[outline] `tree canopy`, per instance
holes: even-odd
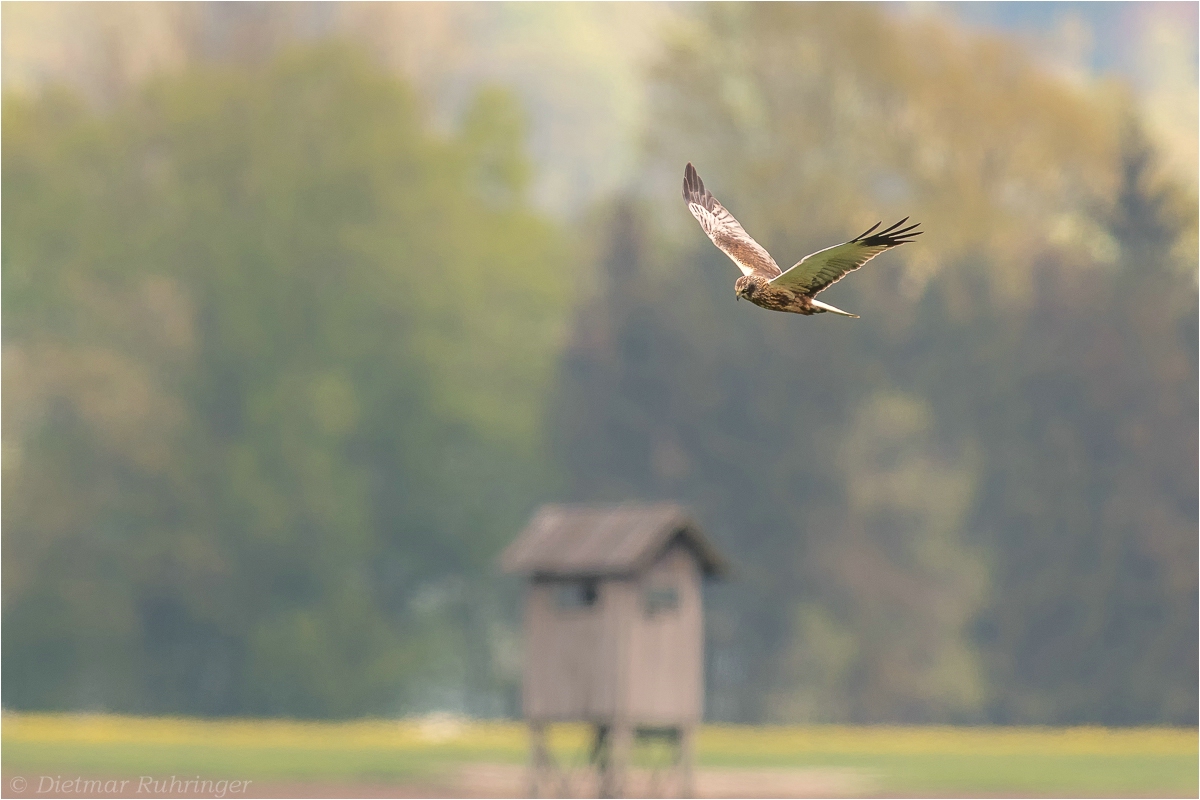
[[[672,17],[647,76],[653,110],[637,180],[623,196],[599,198],[577,225],[551,221],[529,202],[537,172],[526,152],[529,113],[509,87],[484,85],[448,125],[418,92],[351,41],[258,49],[253,36],[157,75],[98,110],[65,87],[3,98],[3,659],[5,708],[338,717],[449,709],[484,715],[514,712],[520,667],[516,582],[499,577],[492,560],[539,501],[683,500],[734,561],[733,578],[708,594],[708,716],[743,721],[1195,724],[1197,695],[1197,197],[1163,168],[1128,95],[1113,83],[1068,83],[1041,70],[1016,46],[934,22],[847,4],[709,4]],[[782,265],[883,221],[911,215],[929,232],[829,289],[828,300],[863,315],[859,321],[774,314],[733,302],[734,269],[700,232],[677,194],[686,161]]]
[[[5,453],[5,702],[15,707],[101,707],[342,716],[400,707],[420,695],[421,677],[463,668],[463,636],[447,637],[490,590],[466,580],[488,572],[491,558],[548,480],[540,418],[566,316],[565,236],[526,207],[521,109],[502,89],[481,91],[456,134],[432,133],[414,93],[343,45],[287,53],[258,69],[199,67],[156,81],[109,114],[92,113],[63,91],[34,100],[7,98],[4,111]],[[496,621],[472,622],[485,636]]]
[[[862,314],[856,321],[750,312],[730,300],[736,271],[696,228],[677,199],[672,206],[688,238],[674,232],[669,212],[653,215],[633,201],[610,214],[596,302],[579,319],[565,363],[558,430],[575,497],[678,496],[693,504],[741,565],[742,580],[713,592],[709,711],[739,720],[1083,722],[1195,722],[1196,675],[1196,201],[1160,172],[1120,93],[1074,89],[1036,71],[1016,48],[989,40],[960,41],[935,24],[898,24],[872,9],[809,5],[710,6],[679,37],[656,69],[653,167],[666,175],[691,159],[714,192],[781,264],[845,239],[877,221],[912,215],[929,234],[869,265],[829,291],[829,301]]]

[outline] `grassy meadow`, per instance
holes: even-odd
[[[215,720],[5,713],[3,719],[2,764],[6,796],[11,796],[14,776],[32,782],[40,775],[128,778],[177,775],[257,781],[256,787],[316,783],[326,786],[390,785],[399,787],[454,787],[451,775],[471,765],[507,765],[510,776],[525,762],[527,742],[523,726],[515,722],[462,721],[442,716],[400,721],[308,722],[277,720]],[[743,774],[852,774],[864,777],[844,793],[823,784],[816,794],[1096,796],[1197,796],[1197,731],[1190,729],[875,727],[760,727],[709,725],[699,735],[697,750],[701,792],[706,772],[724,776],[727,784]],[[562,764],[583,764],[588,731],[573,725],[552,730],[552,746]],[[642,747],[638,758],[643,764],[660,759],[664,753]]]

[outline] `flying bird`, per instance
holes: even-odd
[[[731,259],[744,273],[734,282],[737,299],[745,298],[766,309],[808,315],[827,312],[853,318],[858,316],[816,300],[816,295],[882,252],[910,241],[922,232],[917,230],[918,223],[903,227],[908,217],[876,234],[879,222],[853,240],[807,255],[788,270],[782,271],[768,252],[745,232],[742,226],[707,190],[692,164],[688,163],[685,169],[683,195],[689,209],[713,243]]]

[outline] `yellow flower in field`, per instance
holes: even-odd
[[[1196,733],[1192,730],[1169,728],[1117,729],[1094,727],[1057,728],[1034,727],[870,726],[807,726],[803,727],[729,726],[704,726],[699,738],[700,750],[782,754],[808,753],[831,754],[885,754],[1008,755],[1012,754],[1085,755],[1187,754],[1196,752]]]
[[[396,721],[379,719],[339,722],[245,719],[211,720],[110,715],[31,714],[8,713],[3,716],[3,736],[5,744],[18,742],[93,745],[201,746],[252,749],[432,751],[450,749],[507,754],[518,759],[527,747],[525,728],[519,721],[478,721],[442,715]],[[1196,753],[1196,731],[1170,728],[1112,729],[1095,727],[1051,728],[840,726],[757,726],[707,725],[701,731],[698,742],[699,755],[743,756],[870,755],[1178,755]],[[579,751],[587,746],[590,731],[584,725],[560,725],[551,730],[551,747],[558,751]]]

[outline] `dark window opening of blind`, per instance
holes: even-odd
[[[556,599],[558,607],[566,609],[574,609],[587,608],[595,605],[598,600],[598,588],[594,580],[582,580],[564,584],[557,589]]]
[[[646,615],[651,616],[659,612],[675,610],[678,606],[678,595],[675,587],[650,587],[644,593],[644,607]]]

